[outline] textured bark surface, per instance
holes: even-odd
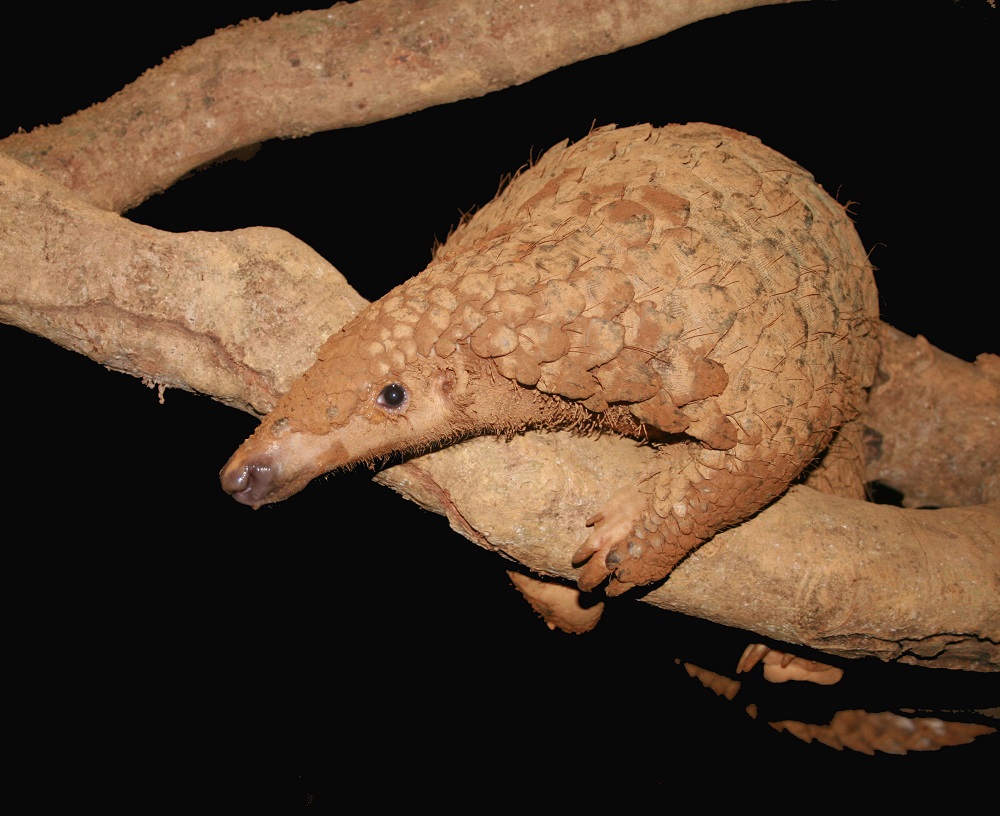
[[[934,347],[922,337],[911,338],[890,327],[881,334],[882,358],[879,382],[873,390],[865,420],[869,480],[882,482],[902,494],[904,507],[944,507],[1000,503],[1000,378],[1000,356],[983,353],[971,365]],[[951,417],[960,418],[960,424],[952,424]]]
[[[0,319],[115,369],[161,386],[208,394],[228,405],[259,414],[267,412],[297,374],[311,362],[322,339],[353,316],[365,302],[336,270],[302,242],[282,230],[257,227],[230,232],[173,234],[141,225],[82,201],[53,180],[0,153],[0,210],[5,214],[0,226]]]
[[[494,568],[511,562],[420,529],[405,501],[363,510],[346,478],[319,486],[318,521],[302,523],[311,499],[279,513],[242,514],[216,489],[214,473],[252,424],[235,412],[212,413],[212,401],[168,393],[165,407],[85,362],[61,367],[31,338],[7,331],[12,347],[3,409],[11,442],[4,496],[33,628],[45,643],[17,655],[17,664],[63,678],[66,664],[115,666],[115,697],[94,725],[106,729],[128,676],[149,699],[168,700],[193,677],[227,676],[226,693],[260,678],[260,660],[293,668],[282,706],[306,684],[316,698],[330,691],[322,665],[332,638],[357,698],[390,720],[403,763],[427,747],[397,730],[429,705],[468,754],[468,709],[449,709],[469,686],[556,718],[613,724],[609,738],[619,746],[656,728],[680,740],[681,706],[707,713],[672,686],[667,661],[680,654],[708,665],[728,630],[713,626],[706,638],[676,639],[694,619],[671,614],[672,608],[841,655],[871,653],[884,660],[929,666],[960,666],[973,672],[923,671],[935,688],[996,669],[996,590],[982,587],[997,578],[997,357],[984,353],[974,365],[883,326],[882,374],[866,416],[869,475],[899,490],[907,506],[957,506],[953,511],[878,510],[799,489],[687,561],[650,604],[618,604],[586,638],[551,640],[516,597],[503,612],[525,624],[513,638],[483,617],[507,597],[484,589]],[[257,67],[232,75],[233,49],[254,51],[236,32],[274,31],[256,23],[207,42],[151,71],[117,97],[56,125],[4,139],[0,152],[42,169],[48,181],[21,165],[4,171],[0,192],[0,318],[152,383],[196,391],[259,414],[269,408],[333,326],[363,301],[310,246],[334,261],[369,298],[391,288],[373,272],[393,263],[403,279],[422,268],[431,236],[443,237],[463,209],[489,199],[501,174],[515,172],[528,154],[607,122],[718,120],[762,137],[813,171],[834,155],[845,163],[822,177],[839,202],[857,197],[851,175],[894,182],[851,206],[873,258],[890,321],[970,360],[995,346],[975,276],[990,263],[974,249],[991,227],[960,190],[995,178],[995,151],[977,143],[990,129],[961,93],[928,100],[929,79],[978,89],[990,74],[973,57],[984,40],[960,22],[961,55],[923,47],[940,29],[923,24],[924,38],[898,43],[898,20],[869,25],[874,5],[844,2],[761,10],[818,13],[817,28],[783,34],[774,17],[717,19],[705,40],[687,41],[699,26],[667,36],[671,48],[635,62],[600,61],[578,65],[582,97],[554,94],[530,107],[520,89],[490,96],[489,106],[459,105],[455,120],[413,115],[396,127],[356,129],[260,195],[223,164],[150,200],[140,219],[167,220],[170,234],[111,217],[240,144],[355,123],[348,83],[364,80],[371,120],[402,111],[399,101],[376,107],[381,94],[434,101],[433,84],[452,85],[451,99],[490,92],[489,82],[443,79],[464,69],[461,49],[424,90],[399,80],[421,50],[386,41],[368,73],[312,88],[301,70],[277,90]],[[567,470],[579,456],[589,469],[609,442],[538,434],[503,444],[487,439],[387,471],[383,478],[441,512],[468,538],[548,575],[560,575],[570,541],[545,543],[629,468],[635,445],[614,451],[601,478]],[[5,132],[53,121],[98,98],[88,90],[79,103],[51,100],[84,85],[112,92],[130,79],[100,64],[125,62],[129,47],[156,41],[156,27],[125,41],[84,26],[48,49],[4,53],[9,75],[27,91],[4,108]],[[541,71],[642,40],[602,28],[588,45],[549,62],[555,36],[530,26],[516,63]],[[922,161],[917,189],[908,151],[900,170],[899,129],[928,156],[940,156],[940,131],[920,126],[929,116],[957,121],[966,141],[943,161]],[[503,154],[478,187],[452,192],[440,224],[420,219],[447,174],[474,179],[473,156]],[[683,737],[691,754],[731,755],[733,772],[748,756],[732,735],[708,738],[701,721]],[[860,78],[851,71],[890,38],[907,52],[909,69],[887,84],[881,63]],[[488,510],[455,499],[474,486],[504,500],[531,523],[495,524]],[[407,674],[392,696],[364,697],[409,660],[416,639],[433,694]],[[305,244],[278,232],[238,228],[283,220],[306,202],[321,214],[319,229],[295,228]],[[664,32],[700,17],[738,7],[687,3],[644,28]],[[855,606],[821,610],[825,580],[800,562],[767,557],[783,551],[821,560],[834,592]],[[872,227],[880,196],[909,223],[894,239]],[[468,457],[472,466],[448,490],[429,467],[447,470],[447,456]],[[713,59],[739,84],[707,82],[696,67]],[[39,55],[65,71],[57,94],[37,70]],[[202,202],[202,178],[225,176],[226,197]],[[363,518],[364,540],[340,532],[344,509]],[[315,138],[264,148],[252,166],[302,146]],[[106,532],[112,549],[81,546],[80,530]],[[898,619],[890,603],[915,602],[920,626]],[[280,38],[270,44],[278,73],[293,65]],[[910,673],[884,698],[909,706]],[[637,89],[646,89],[637,107],[600,107]],[[393,248],[416,242],[420,261],[390,259]],[[995,706],[995,691],[960,707],[941,697],[937,708]],[[173,427],[194,402],[196,432]],[[939,317],[962,316],[950,346]],[[357,242],[367,222],[381,222],[379,239]],[[142,59],[147,66],[210,27]],[[899,310],[900,292],[919,293],[918,308]],[[170,695],[144,685],[142,674],[171,683]],[[180,544],[158,545],[149,528],[178,536]],[[226,116],[205,117],[217,98],[227,99]],[[465,619],[460,647],[442,639]],[[886,17],[910,15],[909,4],[888,4]],[[174,220],[157,215],[170,200],[181,202]],[[571,625],[587,630],[595,614],[586,609]],[[312,121],[303,109],[342,106]],[[550,499],[570,490],[581,498],[564,506]],[[121,285],[134,268],[142,270],[141,286]],[[184,677],[164,676],[165,660],[183,668]],[[558,120],[539,135],[523,124]],[[761,45],[798,42],[793,54]],[[552,735],[532,726],[536,747]],[[279,265],[295,287],[277,285]],[[41,19],[22,34],[49,31]],[[258,700],[275,691],[258,680]],[[633,768],[653,764],[633,751]],[[509,62],[510,40],[494,55]],[[70,183],[75,201],[51,182]],[[196,295],[214,306],[192,311]],[[366,168],[361,181],[342,169]],[[45,703],[67,699],[65,686]],[[54,731],[69,736],[64,715]]]
[[[998,671],[997,538],[1000,514],[995,504],[926,512],[884,507],[797,487],[749,523],[717,535],[678,567],[667,582],[643,596],[644,602],[844,657],[871,655],[907,663],[989,671]],[[570,559],[579,544],[580,519],[600,509],[609,485],[625,484],[642,469],[651,452],[615,438],[592,440],[564,435],[535,435],[504,442],[491,439],[475,440],[380,474],[378,478],[434,512],[447,512],[453,528],[473,540],[499,550],[538,573],[574,580]],[[486,487],[470,482],[464,475],[477,465],[502,475]],[[925,597],[947,601],[926,605]]]
[[[106,101],[73,115],[59,125],[11,135],[0,141],[0,150],[44,172],[95,205],[113,211],[126,211],[197,167],[265,139],[301,137],[324,130],[362,125],[517,85],[562,66],[641,43],[696,21],[739,10],[795,0],[707,0],[695,3],[672,0],[574,0],[557,3],[498,3],[493,0],[438,0],[416,3],[411,0],[367,0],[233,25],[175,54]],[[134,171],[121,174],[123,164]]]

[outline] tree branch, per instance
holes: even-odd
[[[181,50],[106,101],[66,118],[61,124],[12,135],[0,141],[1,151],[51,176],[97,207],[124,213],[194,169],[254,143],[376,122],[438,105],[479,96],[525,82],[566,65],[651,40],[696,21],[744,9],[796,0],[707,0],[695,3],[672,0],[571,0],[559,3],[497,3],[493,0],[366,0],[269,19],[245,21]]]
[[[87,356],[108,367],[163,386],[205,393],[224,403],[262,415],[314,357],[321,341],[356,313],[365,303],[338,271],[303,243],[282,230],[258,227],[223,233],[192,232],[177,235],[141,225],[82,201],[48,177],[0,154],[0,210],[6,214],[0,225],[0,319]]]

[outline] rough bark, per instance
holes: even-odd
[[[101,364],[161,385],[207,394],[227,404],[259,414],[265,413],[298,372],[311,362],[320,341],[350,318],[365,302],[330,264],[296,238],[281,230],[257,227],[225,233],[198,232],[174,234],[146,227],[82,201],[52,179],[0,153],[0,209],[6,215],[0,223],[0,320],[46,337]]]
[[[923,337],[912,338],[888,326],[881,332],[882,356],[879,384],[873,389],[865,419],[868,430],[867,441],[868,479],[885,484],[903,494],[903,504],[908,507],[944,507],[998,503],[1000,493],[1000,356],[984,353],[971,365],[930,345]]]
[[[695,552],[660,586],[641,597],[648,603],[844,657],[873,655],[885,660],[984,671],[1000,671],[1000,621],[996,601],[1000,586],[997,557],[1000,510],[993,504],[933,511],[903,509],[836,497],[797,486],[753,520],[721,534]],[[573,580],[570,558],[581,538],[580,521],[601,506],[608,486],[626,483],[648,452],[615,439],[596,440],[535,433],[507,442],[490,439],[476,440],[387,471],[378,479],[433,511],[446,513],[454,529],[483,546],[498,550],[539,574]],[[497,473],[487,487],[468,478],[470,471]],[[926,598],[948,600],[927,605]]]
[[[108,101],[54,126],[2,140],[3,164],[0,320],[42,335],[107,365],[162,385],[193,390],[258,414],[266,411],[323,340],[363,303],[332,268],[304,245],[277,231],[168,235],[115,216],[199,165],[252,141],[362,123],[515,84],[559,65],[630,45],[698,19],[760,3],[664,4],[646,10],[645,25],[626,25],[612,42],[601,23],[565,48],[552,49],[543,28],[500,21],[498,49],[476,55],[451,42],[416,36],[421,23],[381,3],[363,3],[230,29],[180,53]],[[896,486],[912,505],[979,505],[937,511],[886,508],[797,488],[759,517],[714,539],[645,601],[841,655],[871,654],[889,660],[989,671],[999,669],[1000,528],[997,507],[997,358],[984,354],[974,366],[948,357],[923,342],[886,330],[882,365],[886,380],[874,391],[869,416],[871,477]],[[533,434],[506,443],[479,439],[387,471],[381,479],[425,506],[447,514],[454,527],[476,543],[505,553],[536,573],[569,579],[568,555],[579,543],[579,524],[599,497],[644,455],[641,448],[616,440]],[[426,7],[437,14],[470,13],[483,19],[482,6],[439,2]],[[339,15],[362,15],[336,24],[347,50],[334,61],[328,32]],[[498,495],[513,512],[502,521],[491,514]],[[249,99],[272,106],[248,120]],[[516,45],[522,58],[516,67],[501,58]],[[580,475],[571,492],[562,487],[567,472]],[[378,52],[358,54],[363,44],[378,40]],[[534,520],[530,540],[522,532],[524,516]],[[493,494],[468,489],[481,486],[486,473]],[[137,169],[133,175],[116,172],[124,162]],[[930,478],[944,465],[949,479]],[[945,596],[950,604],[920,602]],[[531,41],[514,43],[515,30]],[[373,30],[394,31],[379,40]],[[905,423],[915,417],[920,434]]]
[[[178,52],[104,102],[70,116],[60,124],[11,135],[0,141],[0,150],[44,172],[95,205],[118,213],[129,209],[193,169],[252,144],[274,138],[300,137],[325,130],[362,125],[517,85],[565,65],[641,43],[697,21],[743,9],[795,0],[707,0],[703,2],[574,0],[558,3],[498,3],[493,0],[367,0],[363,2],[239,23]]]

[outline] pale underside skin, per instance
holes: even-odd
[[[745,519],[775,499],[827,445],[838,427],[858,414],[877,359],[877,300],[867,257],[842,207],[827,196],[803,169],[744,134],[709,125],[599,129],[576,145],[555,147],[452,235],[424,272],[371,305],[324,345],[317,360],[222,470],[222,486],[239,500],[254,506],[287,498],[323,472],[401,454],[419,453],[480,433],[510,434],[529,428],[572,428],[619,433],[659,445],[653,467],[613,495],[594,519],[581,519],[580,587],[589,591],[608,579],[609,595],[664,578],[683,557],[719,530]]]

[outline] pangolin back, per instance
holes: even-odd
[[[498,373],[525,386],[581,403],[594,412],[624,402],[642,422],[665,433],[684,431],[718,449],[732,448],[741,429],[754,438],[781,424],[790,411],[810,416],[818,426],[834,428],[857,414],[877,358],[877,298],[868,260],[843,208],[819,189],[808,172],[752,137],[717,126],[697,124],[685,126],[601,128],[577,144],[558,144],[454,232],[427,270],[369,307],[354,331],[376,346],[385,368],[399,370],[416,355],[450,356],[462,342],[478,356],[494,360]]]

